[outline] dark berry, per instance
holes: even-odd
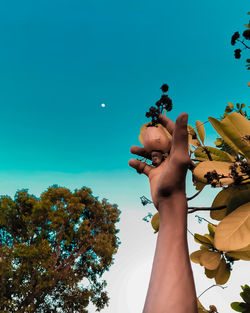
[[[168,112],[172,110],[172,104],[167,104],[165,107],[166,111],[168,111]]]
[[[234,45],[235,45],[237,39],[240,37],[239,32],[235,32],[231,39],[231,44]]]
[[[248,29],[244,31],[242,35],[246,38],[244,39],[250,40],[250,29]]]
[[[164,94],[160,97],[162,98],[158,101],[161,101],[162,104],[166,104],[170,101],[168,99],[170,98],[166,95]]]
[[[161,102],[159,99],[155,104],[157,107],[160,107],[162,103]]]
[[[169,88],[167,84],[163,84],[160,88],[162,91],[163,92],[167,92]]]
[[[240,59],[241,55],[241,49],[237,49],[234,51],[234,55],[236,59]]]

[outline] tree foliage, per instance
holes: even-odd
[[[218,222],[215,224],[208,224],[208,233],[204,235],[195,234],[193,239],[200,244],[200,249],[192,253],[190,257],[192,261],[199,264],[204,267],[204,273],[210,279],[214,279],[216,284],[223,285],[229,280],[234,262],[241,260],[250,261],[250,122],[246,111],[242,111],[245,105],[236,104],[237,110],[232,103],[229,103],[225,110],[224,115],[218,120],[210,116],[209,121],[220,136],[215,143],[216,147],[206,147],[204,144],[204,129],[202,137],[197,128],[197,138],[199,137],[202,143],[196,144],[190,141],[191,151],[195,157],[193,165],[193,181],[195,185],[209,185],[213,188],[222,187],[214,199],[210,212],[210,217]],[[236,308],[236,303],[232,307]]]
[[[91,300],[99,312],[107,304],[109,299],[105,290],[106,281],[97,281],[102,275],[113,263],[113,256],[117,251],[120,242],[116,235],[119,231],[114,226],[119,220],[120,212],[116,205],[111,205],[104,198],[101,202],[94,196],[89,188],[84,187],[73,192],[66,188],[53,186],[41,194],[40,198],[31,195],[25,190],[18,191],[13,200],[8,196],[0,196],[0,312],[87,312],[86,308]],[[84,277],[88,284],[81,282]]]

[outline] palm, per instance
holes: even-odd
[[[185,190],[185,177],[190,159],[188,153],[188,140],[186,122],[182,122],[182,118],[187,115],[182,113],[178,118],[175,124],[169,119],[162,115],[160,117],[161,122],[173,136],[172,144],[169,156],[157,167],[155,168],[138,160],[132,159],[129,161],[129,165],[137,170],[137,171],[142,172],[149,177],[152,200],[157,209],[161,199],[165,198],[180,190]],[[138,155],[150,158],[149,154],[142,148],[135,146],[131,147],[131,152]]]

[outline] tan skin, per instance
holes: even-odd
[[[185,190],[185,180],[188,167],[190,164],[190,159],[188,151],[188,144],[187,123],[188,115],[182,112],[178,117],[175,123],[166,116],[160,115],[160,122],[169,132],[172,136],[171,150],[167,158],[160,162],[160,155],[155,153],[151,155],[142,148],[135,146],[131,146],[131,153],[150,159],[157,163],[153,167],[136,159],[131,159],[128,164],[140,173],[144,173],[149,179],[151,191],[151,195],[155,208],[159,211],[160,219],[160,225],[151,276],[143,313],[197,313],[197,306],[194,282],[190,262],[187,241],[187,202]]]

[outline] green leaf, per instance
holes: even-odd
[[[215,277],[217,273],[218,268],[214,270],[208,270],[206,267],[205,270],[205,274],[209,279],[210,277],[210,279]]]
[[[223,259],[222,259],[218,268],[215,278],[216,284],[220,284],[221,285],[225,284],[228,280],[230,276],[230,271],[227,266],[226,261]]]
[[[227,205],[228,201],[228,200],[232,194],[232,188],[231,186],[227,188],[222,190],[218,193],[213,201],[212,206],[212,208],[222,206]],[[211,210],[210,212],[210,216],[211,218],[219,221],[223,219],[226,215],[227,208],[219,210]]]
[[[247,284],[244,288],[243,292],[240,293],[240,294],[242,298],[246,303],[250,304],[250,288]]]
[[[217,227],[215,234],[214,241],[214,245],[218,250],[223,251],[231,251],[240,249],[245,247],[249,245],[250,239],[250,202],[249,202],[239,207],[234,211],[227,216],[221,221]]]
[[[210,234],[206,234],[203,236],[210,240],[210,241],[213,246],[214,240],[213,236],[210,235]]]
[[[201,254],[200,258],[200,262],[205,268],[209,270],[213,270],[217,269],[220,263],[221,258],[221,254],[219,252],[205,251]]]
[[[191,125],[189,125],[187,126],[188,132],[188,139],[189,145],[198,146],[202,145],[201,144],[194,129]]]
[[[227,206],[227,211],[226,215],[230,214],[233,211],[237,208],[244,204],[248,202],[250,202],[250,185],[246,185],[247,189],[245,190],[235,190],[237,191],[230,196]]]
[[[244,313],[250,313],[250,304],[242,302],[241,304],[240,302],[240,305],[243,309],[244,307]]]
[[[236,311],[239,312],[244,312],[245,310],[245,309],[241,307],[239,302],[235,302],[231,303],[231,308]]]
[[[194,236],[194,240],[198,243],[200,244],[204,244],[212,247],[212,244],[210,240],[204,236],[203,236],[199,234],[195,233]]]
[[[221,138],[216,138],[216,141],[213,143],[217,146],[218,146],[222,145],[223,141]]]
[[[220,191],[216,196],[212,204],[212,208],[226,205],[227,206],[225,209],[217,210],[211,210],[210,213],[210,217],[213,219],[221,221],[225,216],[229,214],[229,210],[231,212],[235,209],[241,205],[240,199],[238,203],[237,201],[238,197],[237,195],[241,192],[243,191],[250,192],[250,185],[248,184],[244,184],[242,185],[234,186],[230,186]],[[228,206],[230,202],[230,209],[228,209]],[[249,201],[245,201],[244,203],[248,202]]]
[[[194,179],[200,182],[208,184],[207,183],[207,179],[203,176],[208,172],[213,171],[215,170],[218,174],[228,176],[230,172],[231,172],[230,167],[234,163],[215,161],[203,161],[197,165],[193,171],[193,173]],[[232,178],[222,178],[219,183],[216,184],[216,187],[219,187],[231,184],[234,182]]]
[[[209,223],[208,224],[208,228],[210,235],[214,238],[215,231],[217,226],[213,225]]]
[[[197,132],[199,136],[199,137],[203,144],[204,144],[205,136],[205,130],[204,126],[202,122],[198,120],[196,123],[196,126]]]
[[[205,250],[209,251],[209,250],[212,246],[213,245],[206,244],[202,244],[200,247],[201,250]]]
[[[190,258],[192,262],[199,264],[200,264],[200,256],[203,255],[201,254],[205,252],[205,250],[198,250],[190,254]]]
[[[238,148],[232,141],[225,132],[221,125],[221,122],[216,119],[212,117],[210,117],[208,118],[210,122],[215,129],[218,133],[223,139],[234,151],[238,152]]]
[[[159,230],[159,224],[160,222],[159,217],[159,213],[157,212],[158,213],[154,214],[151,220],[151,224],[153,228],[155,231],[154,233],[157,233]]]
[[[243,287],[243,284],[241,287],[243,291],[248,290],[246,289],[250,288],[246,283]]]
[[[226,255],[233,258],[247,261],[250,261],[250,251],[230,251],[232,252],[227,252]]]
[[[249,161],[250,159],[250,146],[247,142],[243,140],[243,137],[250,134],[250,121],[240,114],[236,112],[233,112],[223,119],[221,122],[214,118],[210,117],[208,118],[212,125],[228,145],[229,145],[238,153],[244,154]]]
[[[233,156],[223,151],[213,147],[206,146],[206,148],[210,153],[211,157],[213,161],[218,161],[233,162],[234,160]],[[208,160],[208,156],[203,147],[198,147],[194,150],[194,154],[196,158],[197,159],[202,161],[204,160]]]

